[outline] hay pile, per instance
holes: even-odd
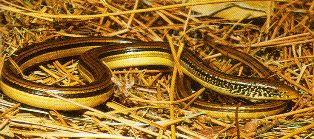
[[[15,51],[30,44],[55,38],[68,37],[100,36],[129,38],[145,41],[166,41],[176,46],[183,46],[195,52],[213,67],[229,74],[258,77],[250,68],[215,51],[210,47],[204,44],[204,36],[214,36],[226,41],[231,46],[255,57],[279,76],[284,81],[299,90],[302,95],[298,100],[294,100],[291,110],[283,114],[253,120],[216,119],[207,115],[203,115],[192,107],[185,109],[178,103],[172,104],[173,84],[171,80],[173,71],[168,69],[162,70],[134,68],[115,70],[116,80],[120,84],[113,99],[99,107],[73,113],[56,111],[42,110],[18,104],[4,96],[0,100],[0,136],[4,138],[9,137],[22,138],[45,137],[52,138],[73,137],[116,138],[216,138],[220,137],[237,138],[287,138],[291,137],[300,138],[313,138],[314,134],[314,110],[314,48],[314,23],[313,19],[314,11],[314,1],[306,0],[282,0],[274,2],[243,2],[229,3],[224,0],[205,1],[143,0],[120,1],[116,0],[30,0],[26,1],[20,0],[11,1],[7,0],[0,0],[0,41],[2,60],[6,57],[13,56]],[[77,70],[77,58],[63,63],[58,61],[38,67],[38,70],[28,74],[30,80],[42,83],[68,86],[79,84],[68,77],[59,80],[46,71],[53,71],[58,75],[56,65],[60,65],[69,70],[75,77],[79,77]],[[223,96],[218,96],[222,104],[231,101]]]

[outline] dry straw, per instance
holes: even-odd
[[[314,1],[292,0],[269,1],[266,3],[272,5],[263,10],[251,6],[246,0],[210,0],[189,2],[185,1],[160,0],[134,0],[128,1],[104,0],[78,0],[66,1],[48,0],[28,1],[18,0],[14,1],[0,0],[1,62],[7,57],[14,57],[14,52],[19,49],[35,42],[39,42],[63,36],[73,37],[96,36],[120,37],[136,39],[144,41],[168,41],[176,64],[173,69],[130,68],[112,71],[115,77],[114,82],[119,84],[114,96],[111,101],[97,108],[91,108],[71,101],[51,93],[52,96],[82,107],[85,111],[75,112],[63,112],[38,109],[14,102],[5,96],[0,99],[0,137],[31,138],[35,137],[62,138],[69,137],[90,138],[227,138],[309,138],[313,136],[314,98],[314,67],[313,63],[314,55],[313,11]],[[237,105],[241,100],[220,95],[213,92],[206,94],[204,88],[199,89],[196,93],[186,98],[176,99],[176,77],[181,75],[179,59],[183,49],[190,49],[202,58],[206,64],[232,75],[259,77],[256,73],[242,63],[222,55],[202,41],[209,33],[218,40],[223,40],[227,45],[251,55],[256,58],[284,81],[300,91],[301,97],[292,103],[291,111],[259,119],[220,119],[214,118],[192,107],[194,101],[202,97],[208,97],[208,101]],[[32,73],[23,73],[11,58],[7,58],[26,79],[51,85],[72,86],[84,85],[88,83],[79,73],[77,69],[79,62],[75,59],[67,61],[61,60],[38,66]],[[244,9],[246,13],[261,12],[264,16],[252,18],[251,14],[246,14],[239,20],[228,19],[227,16],[218,16],[220,11],[228,12],[232,5]],[[197,13],[193,10],[194,6],[204,4],[220,4],[221,8],[211,14]],[[260,0],[258,4],[264,4]],[[227,2],[238,2],[233,4]],[[183,101],[186,105],[181,105]]]

